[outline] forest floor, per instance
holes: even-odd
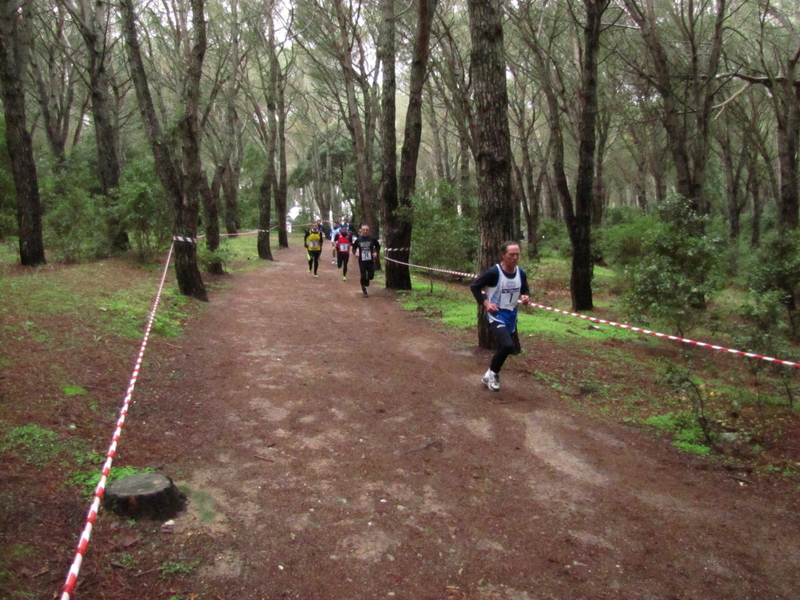
[[[419,313],[402,310],[392,293],[374,281],[368,299],[361,296],[357,270],[345,282],[330,261],[322,260],[318,279],[309,276],[301,247],[276,252],[275,261],[216,280],[212,301],[195,312],[179,340],[152,339],[114,464],[154,468],[174,479],[190,500],[169,530],[153,520],[130,521],[102,511],[83,564],[75,599],[378,600],[783,599],[800,599],[800,515],[796,485],[783,480],[731,472],[725,462],[693,457],[637,426],[589,416],[536,378],[535,371],[556,374],[567,364],[579,364],[587,357],[579,346],[568,352],[526,336],[523,355],[510,358],[502,374],[500,393],[490,392],[479,382],[491,355],[475,347],[474,334],[439,327]],[[35,549],[9,558],[0,575],[1,598],[52,598],[63,584],[88,507],[26,468],[22,460],[7,460],[0,471],[3,505],[1,541],[7,549],[22,539]],[[120,389],[118,365],[135,357],[132,347],[70,352],[86,388]],[[0,379],[0,404],[13,404],[26,385],[17,368],[4,370]],[[45,420],[52,426],[80,422],[81,416],[62,407]],[[31,419],[43,419],[34,400],[17,409]],[[627,384],[645,389],[652,384],[633,375]],[[40,353],[31,362],[68,360]],[[609,369],[596,377],[620,378],[617,370]]]

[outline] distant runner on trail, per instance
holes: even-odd
[[[480,380],[489,389],[496,392],[500,390],[499,373],[505,361],[514,348],[512,335],[516,329],[518,303],[528,305],[530,301],[530,290],[525,272],[517,266],[520,255],[520,247],[517,242],[507,241],[501,245],[501,262],[488,269],[471,284],[470,288],[477,302],[485,307],[489,326],[497,342],[497,349],[490,363],[490,367]]]
[[[352,251],[354,255],[358,256],[358,263],[361,275],[360,280],[362,292],[364,297],[368,297],[367,287],[369,286],[369,282],[374,278],[375,264],[377,262],[380,249],[380,244],[374,237],[370,236],[370,229],[368,225],[362,225],[360,231],[360,235],[353,243]]]
[[[308,256],[308,267],[309,273],[313,273],[314,278],[318,277],[318,273],[319,259],[322,251],[324,235],[317,223],[313,223],[310,231],[306,232],[304,239],[304,245],[307,250]]]
[[[342,269],[342,280],[346,282],[346,278],[352,242],[352,237],[350,233],[342,227],[335,235],[332,242],[334,254],[336,257],[337,268]]]
[[[334,222],[331,231],[330,239],[333,242],[338,234],[343,228],[338,220]],[[337,252],[335,242],[333,244],[332,259],[331,264],[336,264]]]

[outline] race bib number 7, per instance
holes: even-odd
[[[520,294],[520,288],[517,286],[512,287],[508,286],[501,291],[499,308],[506,310],[512,310],[516,307]]]

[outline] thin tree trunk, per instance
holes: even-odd
[[[283,73],[279,71],[279,77],[277,91],[277,155],[278,160],[276,202],[276,215],[279,247],[288,248],[287,215],[288,181],[286,146],[286,122],[287,112],[285,95],[286,91],[286,79]]]

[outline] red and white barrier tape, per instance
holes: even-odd
[[[102,468],[100,479],[94,493],[94,498],[87,515],[85,527],[80,537],[75,556],[64,585],[62,589],[61,600],[69,600],[73,594],[83,559],[99,509],[117,446],[129,407],[136,382],[142,362],[144,353],[153,323],[164,285],[174,246],[170,246],[160,284],[148,320],[139,352],[132,374],[109,449],[106,455],[106,460]]]
[[[530,306],[579,318],[593,322],[604,324],[654,336],[674,341],[678,341],[683,343],[739,355],[749,358],[753,358],[788,366],[800,368],[800,364],[793,362],[742,351],[680,337],[652,331],[645,329],[587,316],[576,313],[561,310],[539,304],[531,303]]]
[[[250,230],[232,233],[220,233],[219,236],[222,237],[227,237],[243,235],[247,235],[261,233],[268,233],[278,228],[277,224],[268,230],[257,229],[259,230]],[[207,237],[204,233],[200,235],[198,235],[198,239],[201,239]]]
[[[529,306],[586,320],[653,336],[696,346],[762,360],[786,366],[800,368],[800,363],[765,356],[689,339],[652,331],[646,329],[618,323],[567,311],[556,309],[542,304],[531,303]],[[439,269],[406,263],[385,257],[385,260],[412,267],[473,278],[477,278],[477,275]]]
[[[408,263],[400,261],[384,256],[385,260],[391,262],[398,264],[405,265],[410,267],[448,274],[470,278],[474,279],[478,275],[460,272],[429,267]]]

